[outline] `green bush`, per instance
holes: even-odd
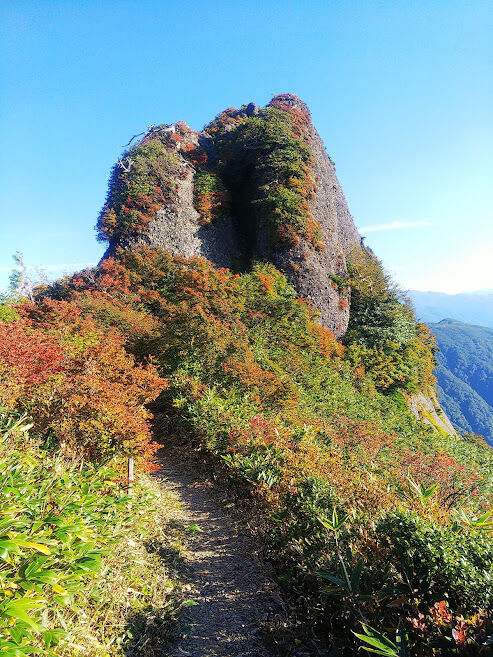
[[[272,527],[269,538],[273,551],[280,551],[290,579],[289,586],[297,588],[309,589],[311,598],[309,604],[313,604],[317,588],[309,574],[325,559],[325,554],[335,548],[334,534],[326,530],[323,519],[330,518],[339,503],[338,496],[327,482],[315,475],[298,482],[286,496],[283,504],[277,512],[272,514]],[[308,574],[309,581],[306,580]]]
[[[0,295],[0,322],[6,322],[8,323],[14,321],[18,318],[18,314],[15,310],[11,301],[7,298]]]
[[[436,349],[433,339],[425,325],[416,322],[409,302],[385,272],[380,262],[368,248],[357,248],[350,255],[348,262],[351,290],[351,300],[349,324],[345,342],[348,347],[347,358],[353,367],[362,366],[372,377],[378,390],[392,394],[395,390],[402,389],[410,391],[425,390],[434,384],[435,380],[432,373],[434,362],[433,354]]]
[[[493,543],[487,531],[473,530],[465,531],[456,525],[447,524],[440,526],[427,521],[413,513],[397,510],[383,516],[376,526],[375,532],[380,543],[386,548],[386,560],[392,564],[399,581],[408,582],[410,595],[416,592],[422,603],[430,606],[439,600],[447,600],[452,608],[467,613],[490,606],[493,596]]]

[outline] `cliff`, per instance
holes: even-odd
[[[249,272],[257,261],[269,262],[284,274],[299,296],[306,299],[319,313],[318,322],[347,344],[347,356],[357,372],[369,372],[378,390],[388,395],[401,391],[411,410],[420,418],[433,417],[436,430],[454,431],[446,418],[435,413],[434,382],[432,374],[432,344],[424,327],[416,323],[412,311],[400,297],[371,250],[363,246],[332,163],[312,120],[307,105],[292,94],[276,95],[265,108],[250,104],[224,110],[199,133],[182,122],[152,126],[132,139],[122,157],[112,170],[107,198],[98,221],[99,239],[109,241],[106,257],[140,245],[163,248],[174,256],[202,256],[217,268],[226,268],[238,273]]]
[[[140,142],[128,150],[114,168],[108,198],[99,220],[100,238],[109,240],[109,255],[119,246],[129,246],[142,243],[152,247],[163,247],[175,255],[204,256],[218,267],[245,269],[256,259],[270,260],[285,274],[300,296],[307,298],[320,312],[320,322],[340,338],[346,331],[349,319],[349,288],[336,285],[331,277],[345,278],[347,274],[347,256],[361,241],[336,174],[334,164],[328,156],[305,103],[290,94],[274,97],[265,109],[252,104],[223,112],[201,132],[194,132],[183,123],[153,127],[147,130]],[[152,185],[145,184],[152,178]]]

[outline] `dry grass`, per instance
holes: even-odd
[[[174,496],[156,483],[150,476],[142,475],[136,487],[134,494],[149,502],[135,519],[134,525],[126,538],[115,545],[110,555],[105,558],[103,569],[95,580],[90,584],[75,616],[71,612],[70,619],[60,619],[69,632],[69,640],[57,649],[60,657],[74,657],[80,655],[87,657],[115,657],[119,655],[146,657],[162,654],[163,647],[173,634],[177,612],[182,603],[179,575],[184,528],[180,520],[180,504]]]

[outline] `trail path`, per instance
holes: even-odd
[[[271,621],[284,615],[283,606],[275,587],[254,555],[251,546],[238,525],[212,498],[207,484],[195,480],[190,473],[190,466],[166,455],[161,462],[162,466],[158,475],[159,479],[178,496],[184,506],[183,521],[189,525],[198,525],[202,531],[196,531],[191,537],[185,554],[186,578],[192,587],[190,597],[198,604],[184,609],[180,637],[167,653],[168,657],[273,657],[262,639],[262,628]],[[288,650],[285,654],[295,654]],[[307,654],[299,651],[298,655]]]

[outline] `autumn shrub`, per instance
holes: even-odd
[[[334,289],[339,290],[344,290],[348,287],[349,283],[347,277],[337,275],[333,274],[330,274],[329,277],[332,282]]]
[[[166,136],[160,139],[160,133],[156,133],[154,138],[150,138],[130,148],[113,168],[110,179],[107,198],[98,219],[98,238],[103,241],[109,240],[116,245],[125,238],[137,235],[144,231],[159,209],[172,205],[176,196],[176,185],[184,173],[177,154],[169,145]]]
[[[227,214],[229,207],[229,199],[227,190],[221,178],[217,173],[211,172],[205,169],[199,169],[195,175],[194,184],[194,203],[196,208],[200,215],[199,222],[203,225],[208,225],[216,219]]]
[[[156,448],[152,441],[148,422],[150,415],[144,406],[157,396],[166,385],[151,365],[137,365],[133,357],[124,350],[122,338],[112,330],[105,330],[90,316],[83,317],[79,308],[64,301],[45,300],[36,304],[26,304],[18,308],[22,318],[7,323],[0,323],[0,401],[5,408],[21,410],[30,414],[36,424],[38,431],[47,439],[54,439],[66,454],[84,454],[91,458],[99,459],[116,452],[131,454],[150,459]]]
[[[369,618],[369,612],[382,618],[381,626],[406,627],[411,654],[426,655],[476,655],[488,653],[487,637],[493,630],[491,618],[488,614],[491,607],[490,583],[492,574],[492,544],[488,520],[457,522],[452,518],[440,525],[413,511],[396,509],[383,515],[374,527],[369,528],[366,545],[362,555],[360,578],[363,595],[358,606],[362,617]],[[351,606],[354,600],[347,599],[345,604]],[[348,563],[349,572],[352,566]]]
[[[9,322],[14,320],[18,318],[17,314],[10,299],[6,296],[0,295],[0,322]]]
[[[291,484],[279,506],[272,516],[273,526],[270,538],[273,550],[282,550],[284,560],[290,571],[290,585],[303,588],[307,586],[306,578],[310,576],[314,568],[320,563],[320,556],[335,548],[323,525],[322,520],[331,515],[334,509],[340,505],[340,499],[337,493],[326,480],[318,476],[312,475],[299,479]]]
[[[267,554],[275,565],[284,590],[320,636],[339,649],[341,655],[352,654],[359,644],[357,639],[349,641],[363,616],[376,631],[395,629],[401,619],[412,643],[427,657],[435,653],[408,618],[426,615],[437,600],[418,590],[419,606],[396,604],[404,575],[393,552],[393,529],[374,531],[395,514],[407,514],[433,529],[434,551],[442,539],[447,546],[449,528],[459,507],[479,516],[491,506],[493,461],[492,451],[478,442],[437,434],[409,412],[405,398],[410,385],[426,385],[426,369],[431,361],[431,347],[404,307],[405,322],[387,325],[396,338],[388,371],[391,378],[388,388],[380,384],[376,359],[367,369],[351,353],[355,346],[385,354],[386,343],[341,345],[328,330],[319,326],[316,312],[294,292],[284,276],[269,263],[253,263],[252,270],[241,275],[215,269],[203,259],[175,257],[164,251],[142,248],[119,251],[98,268],[58,283],[50,293],[79,309],[82,322],[98,317],[107,330],[120,331],[123,342],[140,362],[151,357],[168,384],[152,407],[159,412],[164,434],[186,448],[199,447],[255,510],[250,515],[255,529],[261,533]],[[482,605],[477,573],[472,604],[462,611],[463,584],[449,576],[438,589],[443,599],[454,601],[453,615],[471,619]],[[358,592],[327,590],[327,581],[317,573],[322,570],[345,582],[344,570],[354,572],[359,584]],[[408,345],[422,349],[423,374],[405,362]],[[427,506],[411,494],[412,481],[433,491],[433,499]],[[471,549],[480,560],[485,549],[472,538]],[[432,576],[424,575],[419,586],[433,588]],[[380,293],[389,294],[384,277]],[[412,540],[421,541],[419,525]],[[382,378],[388,365],[381,366]]]

